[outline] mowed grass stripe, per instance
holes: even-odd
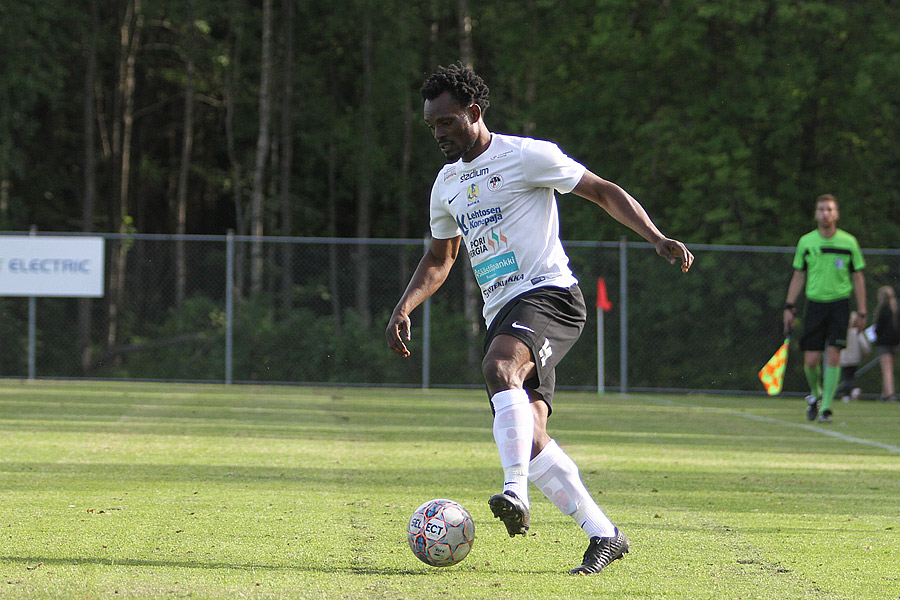
[[[572,578],[565,573],[580,560],[586,541],[578,528],[532,488],[533,535],[510,541],[485,504],[501,482],[487,401],[483,391],[299,388],[137,383],[0,381],[0,582],[3,598],[129,597],[134,598],[587,598],[898,598],[900,553],[896,522],[900,461],[893,451],[825,436],[804,427],[800,401],[702,396],[664,397],[680,406],[615,394],[558,393],[551,432],[575,459],[598,502],[634,542],[632,553],[597,578]],[[433,497],[449,497],[465,505],[477,523],[473,553],[457,567],[436,570],[420,563],[406,548],[405,521],[416,506]],[[894,406],[863,402],[837,406],[847,436],[895,443],[900,420]],[[741,418],[735,411],[765,418]]]

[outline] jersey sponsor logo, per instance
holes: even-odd
[[[469,232],[469,227],[467,224],[467,219],[465,214],[461,214],[456,216],[457,224],[464,236],[467,236]]]
[[[507,285],[524,280],[524,275],[520,273],[512,276],[506,279],[502,279],[495,282],[488,287],[483,289],[482,294],[486,300],[493,292],[506,286]]]
[[[508,238],[504,236],[499,228],[491,228],[490,234],[478,237],[468,242],[470,259],[490,251],[499,249],[501,245],[508,246]]]
[[[489,191],[494,192],[499,191],[503,184],[503,177],[499,174],[495,174],[489,178],[487,186]]]
[[[464,235],[468,235],[471,229],[481,226],[488,225],[499,222],[503,219],[502,209],[499,206],[485,209],[476,209],[469,212],[457,215],[456,219],[458,226]]]
[[[444,172],[443,181],[445,183],[456,176],[457,173],[455,165]]]
[[[469,254],[470,258],[473,258],[489,251],[491,249],[488,245],[486,236],[482,236],[473,240],[469,244]]]
[[[467,190],[467,207],[477,203],[479,200],[479,196],[480,192],[479,188],[476,184],[472,183]]]
[[[536,285],[545,281],[556,278],[562,275],[557,273],[555,274],[547,275],[536,277],[530,280],[531,285]]]
[[[462,174],[459,178],[459,183],[463,183],[471,179],[475,178],[480,177],[489,173],[489,168],[485,167],[480,169],[474,169],[471,171]]]
[[[512,153],[514,151],[512,150],[508,150],[506,151],[501,153],[493,156],[489,160],[493,160],[501,158],[506,156]]]
[[[495,230],[492,226],[490,235],[487,240],[492,249],[495,247],[499,248],[501,244],[508,246],[508,239],[501,232],[499,227]]]
[[[491,281],[503,276],[514,273],[519,270],[514,252],[508,252],[473,266],[473,271],[480,286],[484,285]]]

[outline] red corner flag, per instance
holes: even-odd
[[[767,394],[771,396],[778,395],[782,391],[783,381],[787,363],[789,342],[789,338],[786,338],[780,347],[759,372],[759,378],[766,390]]]
[[[606,312],[612,309],[612,305],[607,296],[606,284],[604,278],[598,278],[597,285],[597,296],[596,307]]]

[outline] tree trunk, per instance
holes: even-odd
[[[231,47],[229,51],[231,59],[225,89],[225,128],[227,153],[230,167],[230,174],[235,214],[235,229],[237,235],[243,235],[247,232],[243,207],[242,169],[237,156],[234,134],[234,125],[236,82],[240,80],[240,50],[243,30],[238,0],[232,0],[229,4],[229,18],[232,28],[230,39]],[[239,298],[243,296],[246,255],[246,244],[238,242],[235,246],[234,273],[234,296]]]
[[[282,103],[280,133],[281,159],[280,163],[281,173],[280,191],[281,201],[281,236],[290,236],[292,232],[291,179],[293,149],[292,120],[292,109],[293,94],[292,81],[294,56],[293,43],[294,0],[283,0],[282,5],[284,48]],[[285,315],[292,309],[293,276],[293,248],[291,244],[280,244],[282,253],[281,306]]]
[[[250,232],[255,238],[251,244],[251,292],[256,293],[262,291],[262,277],[263,265],[262,238],[264,231],[263,201],[265,168],[270,141],[269,125],[271,108],[270,85],[269,81],[272,67],[272,0],[263,0],[262,49],[259,100],[259,131],[257,141],[250,211]]]
[[[469,9],[469,0],[458,0],[458,10],[460,34],[460,59],[465,66],[473,68],[472,33],[472,21]]]
[[[481,362],[480,325],[482,317],[481,310],[482,301],[480,292],[471,267],[471,262],[468,252],[462,252],[465,264],[464,275],[464,312],[466,320],[467,358],[469,369],[475,371],[479,371]],[[466,66],[473,67],[472,44],[472,26],[468,0],[459,0],[460,56],[462,63]]]
[[[117,195],[113,203],[114,231],[120,234],[130,232],[130,218],[128,214],[131,153],[131,147],[134,117],[135,75],[135,64],[143,21],[141,10],[141,0],[128,0],[120,31],[120,52],[116,99],[118,110],[114,112],[115,121],[114,125],[113,154],[117,164]],[[121,239],[115,244],[110,263],[107,344],[111,348],[117,341],[121,306],[124,302],[126,257],[129,245],[126,240]]]
[[[411,190],[410,174],[412,155],[412,134],[413,112],[412,104],[409,93],[404,90],[402,107],[403,125],[400,172],[399,226],[398,233],[401,238],[406,238],[410,236],[409,213],[409,206]],[[409,248],[403,245],[399,254],[400,262],[398,272],[400,290],[404,289],[411,276],[411,270],[409,266]]]
[[[82,232],[92,232],[96,199],[96,168],[95,93],[97,62],[97,43],[100,33],[99,13],[96,0],[89,0],[90,26],[85,52],[86,60],[84,82],[83,117],[83,151],[84,159],[82,211]],[[92,359],[91,355],[92,303],[91,298],[81,298],[78,302],[76,332],[76,345],[82,374],[87,374]]]
[[[334,238],[337,232],[337,219],[336,174],[337,150],[333,136],[329,141],[328,151],[327,196],[327,211],[328,233],[329,237]],[[341,304],[338,272],[340,265],[337,254],[337,245],[329,241],[329,290],[334,326],[334,333],[339,336],[342,331],[342,323]]]
[[[362,145],[357,168],[357,195],[356,238],[367,238],[371,236],[371,217],[373,193],[372,177],[374,153],[374,122],[372,102],[373,70],[372,12],[367,10],[363,15],[362,61],[363,65],[362,82],[362,95],[360,111],[362,138]],[[356,309],[364,326],[368,327],[371,322],[371,313],[369,296],[370,280],[370,254],[367,245],[358,245],[356,252]]]
[[[175,230],[177,237],[175,243],[175,309],[180,311],[185,300],[186,271],[185,243],[183,237],[186,231],[188,182],[193,142],[194,114],[194,67],[193,50],[191,41],[193,34],[193,0],[188,0],[188,27],[186,45],[186,76],[183,121],[183,134],[181,156],[176,198],[176,225]]]

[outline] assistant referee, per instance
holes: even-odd
[[[807,399],[807,419],[825,423],[831,422],[832,414],[831,406],[840,378],[840,350],[845,347],[850,314],[849,297],[853,292],[859,316],[856,325],[860,331],[866,326],[866,296],[864,274],[865,263],[857,239],[849,233],[836,227],[839,216],[838,202],[832,194],[825,194],[817,198],[815,213],[818,228],[800,237],[793,262],[794,271],[789,285],[783,316],[785,334],[789,332],[796,315],[796,303],[805,283],[805,302],[802,315],[803,329],[799,344],[804,352],[804,370],[811,392]],[[823,350],[825,354],[824,376],[822,365]]]

